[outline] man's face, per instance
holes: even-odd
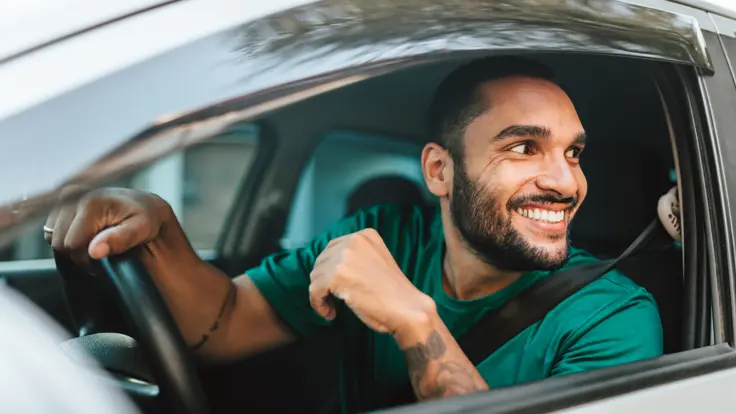
[[[587,182],[578,162],[584,143],[584,131],[575,109],[568,96],[558,87],[550,82],[526,77],[511,77],[487,83],[480,88],[488,109],[469,124],[465,133],[463,158],[455,160],[450,203],[452,219],[467,245],[483,260],[503,270],[524,271],[538,269],[555,269],[563,265],[569,253],[568,226],[587,191]]]

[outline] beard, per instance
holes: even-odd
[[[453,181],[453,193],[450,202],[451,216],[465,243],[481,260],[501,270],[511,271],[556,270],[564,265],[570,253],[569,230],[563,235],[558,235],[550,240],[565,238],[564,254],[560,255],[547,249],[533,246],[513,225],[511,219],[511,211],[529,202],[546,202],[567,203],[574,207],[577,201],[574,197],[561,199],[546,195],[521,196],[510,200],[504,207],[494,192],[485,190],[468,176],[463,162],[455,162],[456,168]],[[508,216],[503,215],[502,207],[508,208]]]

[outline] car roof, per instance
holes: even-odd
[[[108,0],[104,1],[88,0],[5,0],[2,5],[3,11],[0,15],[0,39],[4,39],[0,46],[0,63],[15,56],[82,32],[152,9],[181,1],[182,0]],[[675,3],[679,3],[732,18],[736,18],[736,0],[669,0]],[[633,3],[638,3],[634,0],[626,0]]]
[[[0,45],[0,62],[17,55],[65,37],[156,7],[172,3],[172,0],[108,0],[104,1],[90,0],[7,0],[2,2],[2,13],[0,13]]]

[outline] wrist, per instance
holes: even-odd
[[[393,333],[395,339],[401,347],[407,346],[411,346],[419,342],[424,342],[431,332],[436,329],[436,325],[440,319],[434,301],[427,296],[424,304],[419,308],[405,315],[402,320]]]
[[[152,194],[153,209],[155,216],[154,222],[158,221],[158,233],[147,245],[144,255],[144,263],[150,264],[154,268],[166,268],[180,273],[194,273],[203,263],[189,242],[171,206],[157,195]]]

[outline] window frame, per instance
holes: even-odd
[[[720,53],[714,54],[713,63],[724,76],[703,78],[701,88],[707,93],[708,101],[706,115],[708,116],[712,131],[712,138],[709,149],[711,162],[717,169],[717,190],[721,199],[718,207],[723,209],[722,225],[725,230],[722,238],[727,243],[718,248],[720,262],[724,269],[724,288],[730,297],[724,304],[724,311],[729,317],[726,328],[733,335],[728,341],[733,344],[736,340],[736,258],[733,246],[736,245],[735,222],[733,218],[736,214],[736,203],[733,199],[736,185],[733,175],[726,167],[735,165],[736,161],[731,134],[736,128],[736,120],[733,115],[736,111],[736,56],[732,55],[736,52],[736,12],[731,12],[729,16],[712,14],[710,16],[716,28],[716,34],[706,34],[713,45]]]
[[[503,28],[496,27],[471,40],[478,42],[474,47],[467,47],[463,42],[468,38],[449,40],[435,49],[422,47],[424,39],[410,38],[422,53],[396,56],[389,54],[374,62],[366,61],[364,57],[356,54],[363,49],[353,44],[344,43],[344,26],[335,25],[337,31],[332,33],[334,37],[327,39],[335,44],[323,43],[324,39],[310,38],[311,42],[303,42],[299,51],[292,60],[286,60],[294,65],[291,69],[303,69],[308,65],[316,64],[295,79],[285,75],[269,84],[250,85],[250,89],[241,87],[236,93],[228,94],[229,100],[220,94],[216,105],[212,105],[212,95],[199,102],[205,106],[194,111],[176,115],[161,121],[142,131],[122,146],[123,152],[116,151],[108,157],[86,169],[74,177],[77,181],[88,182],[106,179],[110,174],[119,172],[120,165],[132,160],[134,168],[150,160],[185,146],[190,145],[211,136],[213,130],[233,122],[254,118],[307,98],[363,79],[392,71],[400,68],[455,56],[468,56],[481,54],[518,52],[520,50],[538,50],[532,45],[521,46],[513,41],[495,46],[493,35],[503,32]],[[652,375],[657,375],[659,384],[685,377],[723,370],[736,366],[736,360],[729,349],[728,355],[713,357],[718,359],[699,360],[696,369],[687,370],[678,366],[659,368]],[[699,65],[705,73],[712,67],[701,40],[692,38],[693,31],[683,36],[679,32],[666,31],[666,39],[693,52],[690,60],[680,62]],[[592,25],[579,26],[582,19],[567,22],[573,31],[577,29],[598,30],[597,34],[616,34],[620,36],[619,40],[627,40],[629,36],[621,36],[621,32],[631,29],[630,22],[622,26],[620,22],[610,20],[610,16],[597,16]],[[280,29],[284,20],[293,19],[298,22],[303,11],[309,11],[313,5],[308,5],[301,8],[290,9],[274,17],[264,18],[245,28],[254,32],[264,28]],[[268,69],[270,59],[285,57],[294,50],[281,44],[275,43],[267,45],[272,49],[264,48],[262,55],[253,55],[252,68]],[[311,59],[304,60],[301,66],[296,65],[295,61],[314,51],[308,48],[321,45],[324,49],[331,45],[345,54],[338,64],[326,62],[317,63],[319,56],[311,55]],[[507,16],[501,13],[494,16],[491,23],[503,23],[505,18],[514,17],[521,20],[519,25],[546,34],[555,33],[544,29],[552,29],[537,21],[538,16],[528,14]],[[662,61],[678,61],[678,57],[661,53],[642,53],[638,51],[611,48],[610,43],[607,48],[603,48],[598,52],[624,56],[644,57]],[[713,148],[702,148],[703,141],[695,139],[694,148],[700,151],[696,156],[706,172],[710,167],[721,173],[718,169],[723,167],[707,158]],[[597,45],[591,44],[582,45],[566,43],[541,48],[541,51],[558,52],[572,51],[589,52]],[[264,178],[259,184],[257,191],[249,191],[250,200],[268,195],[268,188],[274,178],[270,173],[272,169],[264,172]],[[37,211],[48,207],[57,194],[41,194],[45,196],[29,207],[28,212]],[[589,400],[595,398],[601,399],[610,396],[599,389],[576,394],[575,399]],[[163,144],[164,150],[136,156],[135,149],[140,149],[142,145],[154,143]],[[255,222],[267,212],[251,210],[252,202],[247,207],[248,214],[243,215],[243,220],[249,224]],[[717,270],[716,266],[722,259],[711,242],[708,252],[713,271]],[[119,80],[113,75],[94,83],[96,87],[104,89],[104,84]],[[719,275],[714,286],[720,294],[729,294],[718,284],[724,282],[724,277]],[[295,41],[301,32],[296,31],[287,35],[286,43]],[[492,402],[491,393],[477,397],[483,399],[486,413],[489,406],[484,402]],[[103,164],[114,160],[118,170],[103,168]],[[379,33],[368,31],[365,36],[372,34],[385,41],[389,42],[397,39],[381,37]],[[639,45],[646,49],[649,38],[644,36],[636,38],[641,41]],[[419,10],[425,9],[426,0],[418,0],[414,5]],[[181,48],[167,52],[187,54],[187,45]],[[697,21],[686,19],[680,23],[691,23],[695,28],[697,36]],[[715,322],[720,325],[731,315],[722,315],[721,319]],[[619,2],[620,7],[638,7],[624,2]],[[91,85],[85,85],[74,92],[82,93]],[[0,124],[0,137],[6,125],[4,119]],[[451,8],[447,8],[448,15],[458,17]],[[520,2],[519,6],[529,8],[531,3]],[[517,399],[519,404],[529,404],[529,400]],[[339,6],[351,5],[346,1],[335,3]],[[718,228],[705,229],[717,235]],[[381,51],[397,53],[392,47]],[[605,27],[613,27],[619,31],[606,31]],[[450,20],[446,29],[453,33]],[[381,29],[384,24],[377,24],[373,29]],[[713,224],[713,218],[707,216],[707,222]],[[140,65],[150,64],[154,59],[150,59]],[[148,119],[154,119],[161,114],[156,113]],[[437,1],[435,5],[442,8],[442,2]],[[0,69],[0,77],[8,74]],[[89,98],[86,103],[95,103],[94,99]],[[711,135],[706,135],[707,139],[718,139]],[[130,69],[140,70],[142,66],[136,66]],[[235,32],[226,32],[228,36],[239,33]],[[246,237],[249,230],[245,230],[242,237]],[[705,208],[704,212],[710,214],[709,208]],[[664,33],[653,31],[657,36]],[[27,133],[33,132],[33,128],[29,128]],[[453,401],[449,399],[445,407]],[[453,411],[457,411],[457,406],[453,406]],[[261,66],[253,64],[256,60]],[[280,42],[285,39],[276,37]],[[350,12],[338,8],[338,11]],[[564,396],[552,396],[559,399]],[[438,402],[436,406],[440,407],[442,403]],[[367,2],[358,5],[366,6]],[[646,28],[635,28],[641,31]],[[709,206],[716,209],[720,206]],[[328,23],[323,27],[331,27]],[[724,330],[724,336],[729,333]],[[599,2],[587,3],[604,4]],[[413,30],[410,26],[405,29]],[[413,49],[408,46],[405,50]],[[274,162],[280,159],[276,157]],[[380,42],[375,44],[381,46]]]
[[[255,158],[247,170],[234,198],[226,217],[222,224],[219,237],[216,243],[213,256],[224,261],[235,260],[240,256],[239,249],[258,193],[272,164],[279,145],[279,137],[277,132],[266,120],[254,121],[259,131],[258,138],[258,150]]]

